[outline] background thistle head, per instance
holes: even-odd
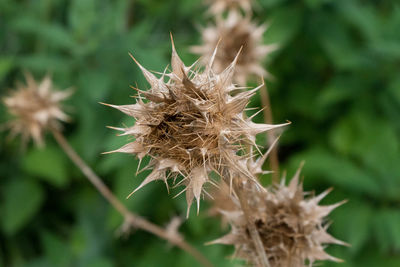
[[[332,190],[329,189],[317,196],[313,196],[303,190],[303,185],[299,182],[300,168],[287,186],[284,178],[280,185],[272,185],[264,191],[250,184],[245,189],[245,193],[248,197],[248,204],[251,208],[251,216],[263,243],[268,260],[272,267],[287,266],[301,267],[306,266],[312,266],[315,261],[327,260],[340,262],[341,260],[330,255],[324,251],[327,244],[347,245],[346,243],[336,239],[327,233],[328,224],[326,218],[332,210],[344,203],[344,201],[332,205],[322,206],[318,203]],[[235,256],[244,259],[257,267],[257,255],[255,251],[253,242],[249,236],[247,222],[241,209],[238,200],[233,199],[232,203],[236,203],[237,210],[220,211],[222,215],[228,220],[231,226],[231,232],[225,236],[210,243],[230,244],[235,246]]]
[[[49,75],[45,76],[41,82],[36,82],[33,77],[29,72],[25,72],[26,83],[18,83],[16,89],[10,91],[8,96],[4,97],[3,101],[8,111],[14,118],[8,123],[12,136],[20,134],[24,143],[31,137],[37,145],[41,146],[44,144],[43,139],[44,132],[52,128],[60,128],[60,121],[66,121],[70,118],[62,111],[61,102],[70,96],[72,93],[72,89],[61,91],[55,90],[51,79]]]
[[[213,54],[215,46],[219,43],[219,48],[215,58],[214,69],[219,72],[226,68],[233,60],[236,56],[238,51],[242,46],[242,51],[237,61],[234,82],[244,86],[249,78],[262,77],[268,77],[271,75],[264,69],[263,64],[266,56],[278,47],[275,45],[267,45],[263,44],[263,36],[267,28],[266,24],[258,25],[251,21],[251,17],[242,15],[236,10],[230,10],[226,18],[218,15],[215,19],[215,24],[210,24],[205,28],[203,28],[201,33],[202,37],[202,44],[191,48],[192,52],[202,56],[205,63],[209,61]]]

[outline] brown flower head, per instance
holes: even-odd
[[[12,114],[15,118],[14,120],[9,122],[11,133],[14,136],[18,134],[22,135],[23,142],[25,142],[31,137],[37,145],[42,146],[43,144],[43,132],[47,129],[60,127],[59,121],[68,121],[68,116],[61,110],[60,102],[70,96],[73,90],[54,91],[51,79],[48,75],[39,83],[35,81],[30,73],[25,74],[27,84],[18,84],[17,89],[11,92],[9,96],[5,97],[3,100],[10,114]]]
[[[140,160],[146,155],[150,156],[151,160],[148,166],[152,171],[142,183],[134,192],[148,183],[155,180],[162,180],[168,185],[167,180],[171,180],[174,185],[185,185],[186,198],[188,205],[188,211],[195,197],[198,207],[204,184],[210,181],[209,174],[214,171],[226,180],[232,179],[234,172],[250,179],[255,179],[240,159],[244,158],[243,144],[255,145],[255,134],[258,134],[283,125],[256,124],[244,116],[244,110],[251,96],[255,94],[259,87],[249,91],[237,92],[241,90],[232,83],[237,56],[226,69],[219,73],[212,71],[213,56],[204,70],[193,66],[185,67],[172,44],[171,72],[166,71],[158,78],[136,62],[152,87],[147,91],[138,90],[137,103],[129,105],[109,105],[136,119],[135,125],[131,127],[114,129],[122,131],[122,135],[132,136],[135,140],[112,152],[132,153],[138,156]],[[176,183],[178,177],[183,177],[180,181]]]
[[[251,0],[206,0],[206,3],[210,5],[209,12],[212,14],[220,14],[228,10],[235,9],[241,9],[246,12],[251,12]]]
[[[327,190],[318,196],[306,198],[307,193],[303,192],[302,185],[299,181],[300,168],[287,187],[283,179],[281,184],[272,186],[266,190],[260,190],[252,185],[248,186],[245,192],[248,196],[248,203],[251,208],[251,216],[264,246],[271,267],[278,267],[285,266],[296,267],[311,266],[317,260],[341,261],[328,254],[324,250],[325,245],[330,243],[342,245],[347,244],[336,239],[327,233],[328,225],[324,219],[331,211],[342,204],[342,202],[333,205],[323,206],[317,204],[331,191]],[[235,246],[235,256],[246,260],[257,267],[257,254],[247,226],[247,222],[238,201],[234,201],[238,208],[234,211],[223,211],[222,214],[227,217],[231,225],[231,232],[225,236],[210,243],[231,244]]]
[[[215,58],[214,69],[219,72],[225,69],[233,60],[236,56],[238,50],[242,47],[242,52],[237,61],[234,81],[244,86],[246,82],[252,75],[266,77],[271,75],[262,67],[262,63],[265,57],[272,51],[276,49],[276,45],[264,45],[262,42],[262,37],[267,27],[263,25],[258,26],[251,22],[250,16],[243,16],[235,11],[230,11],[228,15],[225,19],[220,16],[216,16],[216,24],[203,29],[202,34],[203,44],[200,46],[193,46],[191,50],[195,53],[203,56],[204,62],[208,62],[213,54],[214,48],[219,41],[219,48]]]

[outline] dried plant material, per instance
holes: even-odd
[[[183,238],[181,234],[179,233],[179,229],[183,221],[181,217],[177,216],[174,216],[170,221],[165,228],[166,234],[171,238],[169,239],[179,240],[183,240]]]
[[[18,84],[17,89],[11,92],[9,96],[5,97],[3,100],[10,114],[11,114],[16,118],[8,123],[11,130],[11,135],[14,136],[18,134],[22,134],[22,139],[25,144],[30,137],[31,137],[37,145],[42,146],[43,144],[43,134],[45,130],[52,128],[59,128],[60,124],[59,121],[66,121],[70,118],[62,111],[60,102],[71,96],[72,90],[55,91],[52,84],[51,78],[47,75],[39,84],[35,81],[30,73],[25,74],[27,84]]]
[[[229,10],[236,9],[241,9],[246,12],[251,12],[251,0],[206,0],[205,2],[210,5],[209,11],[211,14],[215,14],[217,15]]]
[[[233,201],[231,195],[231,188],[225,182],[221,181],[218,185],[218,187],[213,187],[210,192],[211,198],[210,196],[210,201],[211,205],[208,211],[208,215],[213,217],[218,216],[221,221],[221,225],[222,229],[225,229],[229,226],[228,221],[225,217],[221,215],[221,211],[232,211],[236,209],[236,206]]]
[[[267,28],[266,24],[258,26],[252,22],[250,16],[243,16],[235,11],[230,11],[226,19],[222,18],[221,16],[217,16],[215,25],[210,25],[206,28],[202,29],[202,34],[203,44],[200,46],[194,46],[191,48],[192,52],[203,56],[203,61],[206,65],[210,60],[213,54],[214,49],[219,41],[219,47],[218,52],[215,57],[214,68],[216,72],[223,71],[235,58],[238,50],[242,47],[242,52],[237,61],[235,70],[234,81],[241,85],[245,85],[247,80],[252,76],[263,77],[270,77],[270,74],[262,66],[263,61],[268,54],[276,49],[277,45],[263,45],[263,35]]]
[[[52,131],[54,137],[62,149],[71,160],[82,172],[90,182],[99,192],[124,218],[124,222],[118,234],[127,234],[130,230],[138,228],[153,234],[161,238],[166,240],[170,243],[177,246],[195,258],[204,266],[211,267],[213,266],[198,250],[193,247],[182,238],[181,238],[177,232],[179,225],[179,220],[174,218],[166,230],[158,226],[131,212],[124,205],[111,191],[89,166],[85,163],[70,145],[62,134],[57,130]]]
[[[278,267],[282,266],[295,267],[312,266],[315,261],[321,260],[342,261],[328,254],[324,250],[326,244],[333,244],[346,245],[346,243],[336,239],[327,233],[328,225],[325,220],[326,216],[333,210],[345,202],[325,206],[317,205],[331,190],[328,190],[317,196],[305,197],[310,194],[303,192],[302,184],[299,180],[300,168],[289,184],[285,186],[285,179],[278,185],[272,186],[266,190],[261,190],[250,184],[242,193],[246,194],[251,213],[251,217],[256,227],[262,242],[271,267]],[[235,257],[244,259],[254,266],[258,266],[256,261],[257,257],[253,241],[250,237],[247,222],[238,201],[234,200],[238,207],[233,211],[223,211],[222,213],[229,221],[231,225],[231,232],[225,236],[210,243],[230,244],[235,246]]]
[[[198,209],[205,183],[210,182],[209,173],[214,172],[218,174],[230,184],[234,173],[250,179],[255,179],[242,162],[246,156],[243,146],[248,145],[255,145],[255,135],[285,125],[256,124],[244,116],[244,110],[250,98],[259,88],[243,92],[232,83],[235,67],[239,57],[235,57],[229,66],[221,72],[217,73],[212,70],[213,61],[215,57],[212,57],[204,69],[197,68],[195,64],[188,67],[183,64],[172,44],[171,72],[164,71],[159,78],[137,63],[151,87],[147,92],[137,89],[138,95],[136,103],[129,105],[109,105],[134,118],[136,122],[134,126],[125,128],[113,128],[135,139],[135,140],[112,152],[128,153],[137,155],[140,160],[146,155],[150,156],[151,160],[147,168],[153,170],[134,192],[150,182],[157,180],[163,180],[168,188],[168,180],[177,186],[183,184],[188,206],[188,211],[194,199],[196,199]]]

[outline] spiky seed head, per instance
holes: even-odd
[[[226,11],[234,9],[241,9],[245,12],[251,12],[251,0],[206,0],[205,2],[210,5],[209,10],[210,13],[216,15],[222,14]]]
[[[61,102],[70,96],[72,93],[72,89],[60,91],[54,90],[51,78],[47,76],[38,84],[30,73],[25,73],[26,84],[19,83],[16,89],[10,92],[9,96],[4,97],[3,101],[8,110],[9,113],[14,116],[14,120],[10,121],[9,124],[12,136],[19,134],[21,134],[23,142],[27,142],[29,138],[32,138],[37,145],[41,146],[44,144],[43,139],[44,131],[53,128],[59,128],[60,124],[59,121],[67,121],[69,118],[61,108]]]
[[[326,222],[326,216],[343,202],[326,206],[319,206],[319,202],[331,191],[328,190],[317,196],[305,197],[307,193],[303,192],[302,183],[299,183],[299,170],[287,186],[283,179],[281,184],[272,186],[264,190],[260,190],[254,186],[246,187],[245,192],[248,196],[247,200],[250,207],[251,217],[257,229],[265,249],[271,267],[289,266],[296,267],[312,266],[315,261],[328,260],[339,262],[341,260],[326,253],[324,249],[327,244],[348,245],[327,233],[328,224]],[[250,236],[246,220],[238,202],[234,199],[237,206],[236,210],[225,211],[221,213],[228,219],[231,225],[231,232],[225,236],[210,243],[230,244],[235,246],[235,256],[246,260],[257,267],[257,256],[253,241]]]
[[[147,70],[136,61],[151,87],[148,91],[138,90],[137,103],[128,105],[109,105],[136,119],[135,126],[123,128],[114,128],[136,140],[112,152],[119,152],[135,154],[141,159],[148,154],[151,158],[148,168],[153,170],[134,192],[150,182],[157,180],[164,181],[168,188],[168,180],[177,185],[184,185],[188,207],[188,212],[194,198],[199,208],[199,202],[204,190],[204,185],[210,181],[209,174],[213,172],[221,175],[225,180],[233,179],[233,173],[237,173],[250,179],[255,179],[242,163],[241,159],[246,156],[243,149],[243,145],[254,145],[256,134],[285,125],[256,124],[244,116],[244,110],[251,96],[255,94],[259,87],[252,90],[241,92],[232,82],[237,56],[226,69],[217,73],[212,70],[213,58],[209,61],[204,69],[200,69],[196,65],[187,67],[179,57],[172,42],[171,72],[165,71],[159,78]],[[179,177],[183,178],[177,183]]]
[[[234,81],[241,85],[245,85],[247,80],[252,77],[270,77],[270,74],[262,66],[264,60],[269,53],[276,49],[277,45],[264,45],[262,40],[263,35],[267,28],[267,25],[257,25],[252,22],[250,16],[244,16],[236,11],[230,11],[225,19],[220,16],[216,17],[215,25],[210,25],[202,30],[202,34],[203,44],[199,46],[192,46],[191,51],[202,56],[204,62],[208,62],[212,56],[215,46],[219,43],[219,47],[215,59],[214,67],[215,71],[219,72],[226,68],[233,60],[236,56],[238,50],[242,47],[242,52],[237,61]]]

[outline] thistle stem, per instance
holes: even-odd
[[[270,267],[269,261],[265,251],[264,246],[260,237],[258,231],[254,222],[251,215],[250,208],[247,201],[246,197],[244,194],[245,187],[244,189],[245,182],[238,178],[234,184],[234,188],[239,200],[241,207],[246,219],[249,232],[252,239],[258,255],[259,266],[264,267]]]
[[[211,267],[213,266],[200,252],[182,239],[169,235],[166,230],[158,226],[131,212],[124,206],[104,183],[84,161],[80,157],[70,145],[61,132],[53,128],[52,134],[62,149],[93,185],[110,203],[124,218],[127,223],[132,227],[138,228],[151,233],[177,246],[194,257],[199,262],[204,266]]]
[[[260,91],[261,101],[264,108],[263,111],[264,119],[265,123],[269,124],[273,124],[273,119],[269,96],[267,88],[265,84],[264,87],[259,90]],[[275,183],[279,183],[279,169],[278,150],[277,146],[274,146],[271,152],[269,157],[270,167],[273,172],[272,173],[272,182]],[[267,131],[267,136],[269,147],[273,144],[277,137],[275,131],[273,130],[269,130],[271,131]]]

